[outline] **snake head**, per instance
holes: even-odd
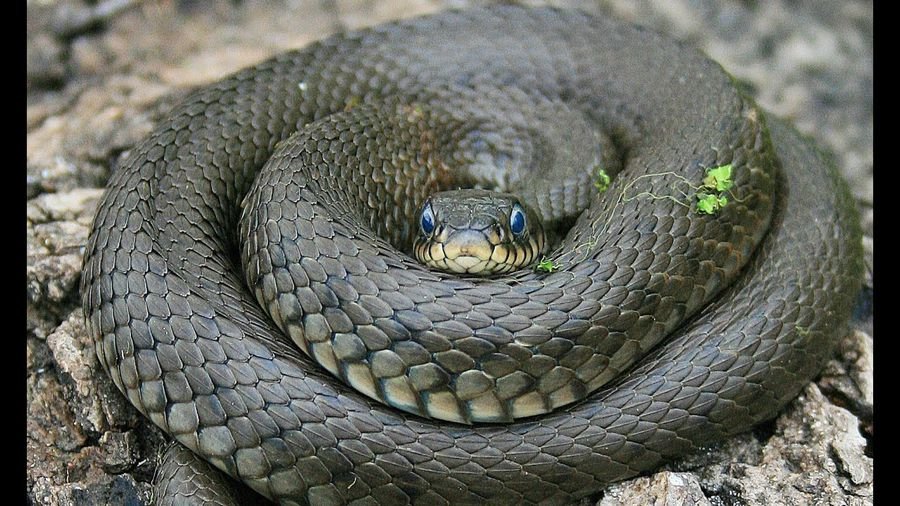
[[[418,260],[431,268],[452,273],[485,276],[510,272],[527,267],[541,255],[545,245],[545,236],[542,224],[537,214],[514,195],[486,190],[465,189],[439,192],[426,199],[417,215],[418,232],[414,245],[414,251]]]

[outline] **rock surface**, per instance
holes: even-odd
[[[353,0],[316,3],[243,1],[210,5],[205,2],[29,0],[27,26],[27,267],[26,303],[27,497],[32,504],[149,504],[151,481],[165,436],[130,406],[100,369],[79,309],[78,285],[83,251],[93,213],[111,168],[186,91],[285,49],[302,46],[335,31],[476,3],[463,0],[403,0],[387,3]],[[872,5],[870,1],[770,2],[732,2],[669,0],[638,2],[613,0],[594,3],[560,2],[648,25],[700,47],[741,80],[765,108],[786,117],[834,153],[860,204],[870,276],[872,252]],[[838,354],[819,378],[775,422],[669,466],[658,473],[615,485],[593,500],[605,505],[648,504],[775,505],[872,503],[873,339],[859,330],[844,339]],[[863,310],[856,327],[871,333],[871,313]]]

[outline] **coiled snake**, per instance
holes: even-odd
[[[177,107],[112,176],[93,225],[82,277],[83,308],[103,367],[136,407],[183,445],[272,500],[284,503],[524,503],[572,501],[773,417],[822,367],[844,327],[861,280],[861,243],[853,202],[838,175],[813,146],[742,96],[719,66],[689,48],[639,28],[574,12],[506,6],[446,13],[332,37],[299,51],[286,53],[199,90]],[[496,279],[461,278],[428,270],[391,245],[406,247],[416,232],[416,210],[430,192],[472,182],[520,190],[543,216],[574,224],[548,254],[552,272],[521,271]],[[730,188],[719,193],[703,181],[723,166],[731,168]],[[307,359],[297,346],[364,394],[356,393]],[[725,205],[705,214],[697,205],[709,193]],[[618,175],[602,195],[596,186],[601,169]],[[177,498],[178,477],[167,488]],[[468,424],[524,418],[512,423]]]

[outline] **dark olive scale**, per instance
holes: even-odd
[[[95,218],[82,273],[83,308],[100,362],[129,401],[181,444],[269,499],[288,504],[384,503],[477,504],[568,503],[771,418],[820,370],[844,328],[862,276],[861,240],[852,200],[836,172],[810,144],[742,96],[719,66],[684,45],[620,22],[562,10],[495,6],[394,23],[338,36],[271,59],[195,92],[172,112],[112,176]],[[492,279],[461,278],[428,270],[403,253],[421,231],[418,214],[428,194],[474,184],[514,192],[544,220],[575,222],[548,257],[555,272],[525,270]],[[204,500],[223,505],[224,485],[191,477],[204,471],[181,452],[163,466],[160,501]],[[689,187],[701,184],[707,168],[733,164],[729,203],[714,215],[697,214]],[[586,396],[572,407],[510,424],[467,425],[410,415],[370,400],[375,396],[404,411],[467,421],[497,421],[541,412]],[[599,168],[617,177],[601,197],[593,184]],[[364,393],[357,393],[321,370],[304,352]],[[627,368],[625,377],[601,387]]]

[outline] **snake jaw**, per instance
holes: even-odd
[[[477,275],[483,272],[490,270],[492,263],[475,256],[463,255],[447,261],[446,265],[451,268],[454,272],[458,272],[462,274],[470,274]]]
[[[458,274],[489,275],[507,273],[519,268],[525,267],[535,259],[543,242],[532,240],[521,246],[499,239],[510,235],[497,231],[497,227],[490,227],[486,230],[446,230],[452,227],[445,227],[443,233],[435,234],[428,240],[422,240],[416,244],[416,254],[420,261],[429,267]]]
[[[443,226],[441,231],[432,235],[430,243],[419,248],[417,252],[421,251],[425,254],[420,256],[420,261],[433,268],[455,273],[476,275],[486,272],[506,272],[506,266],[493,260],[497,234],[485,234],[486,231],[467,229],[457,230],[450,226]]]

